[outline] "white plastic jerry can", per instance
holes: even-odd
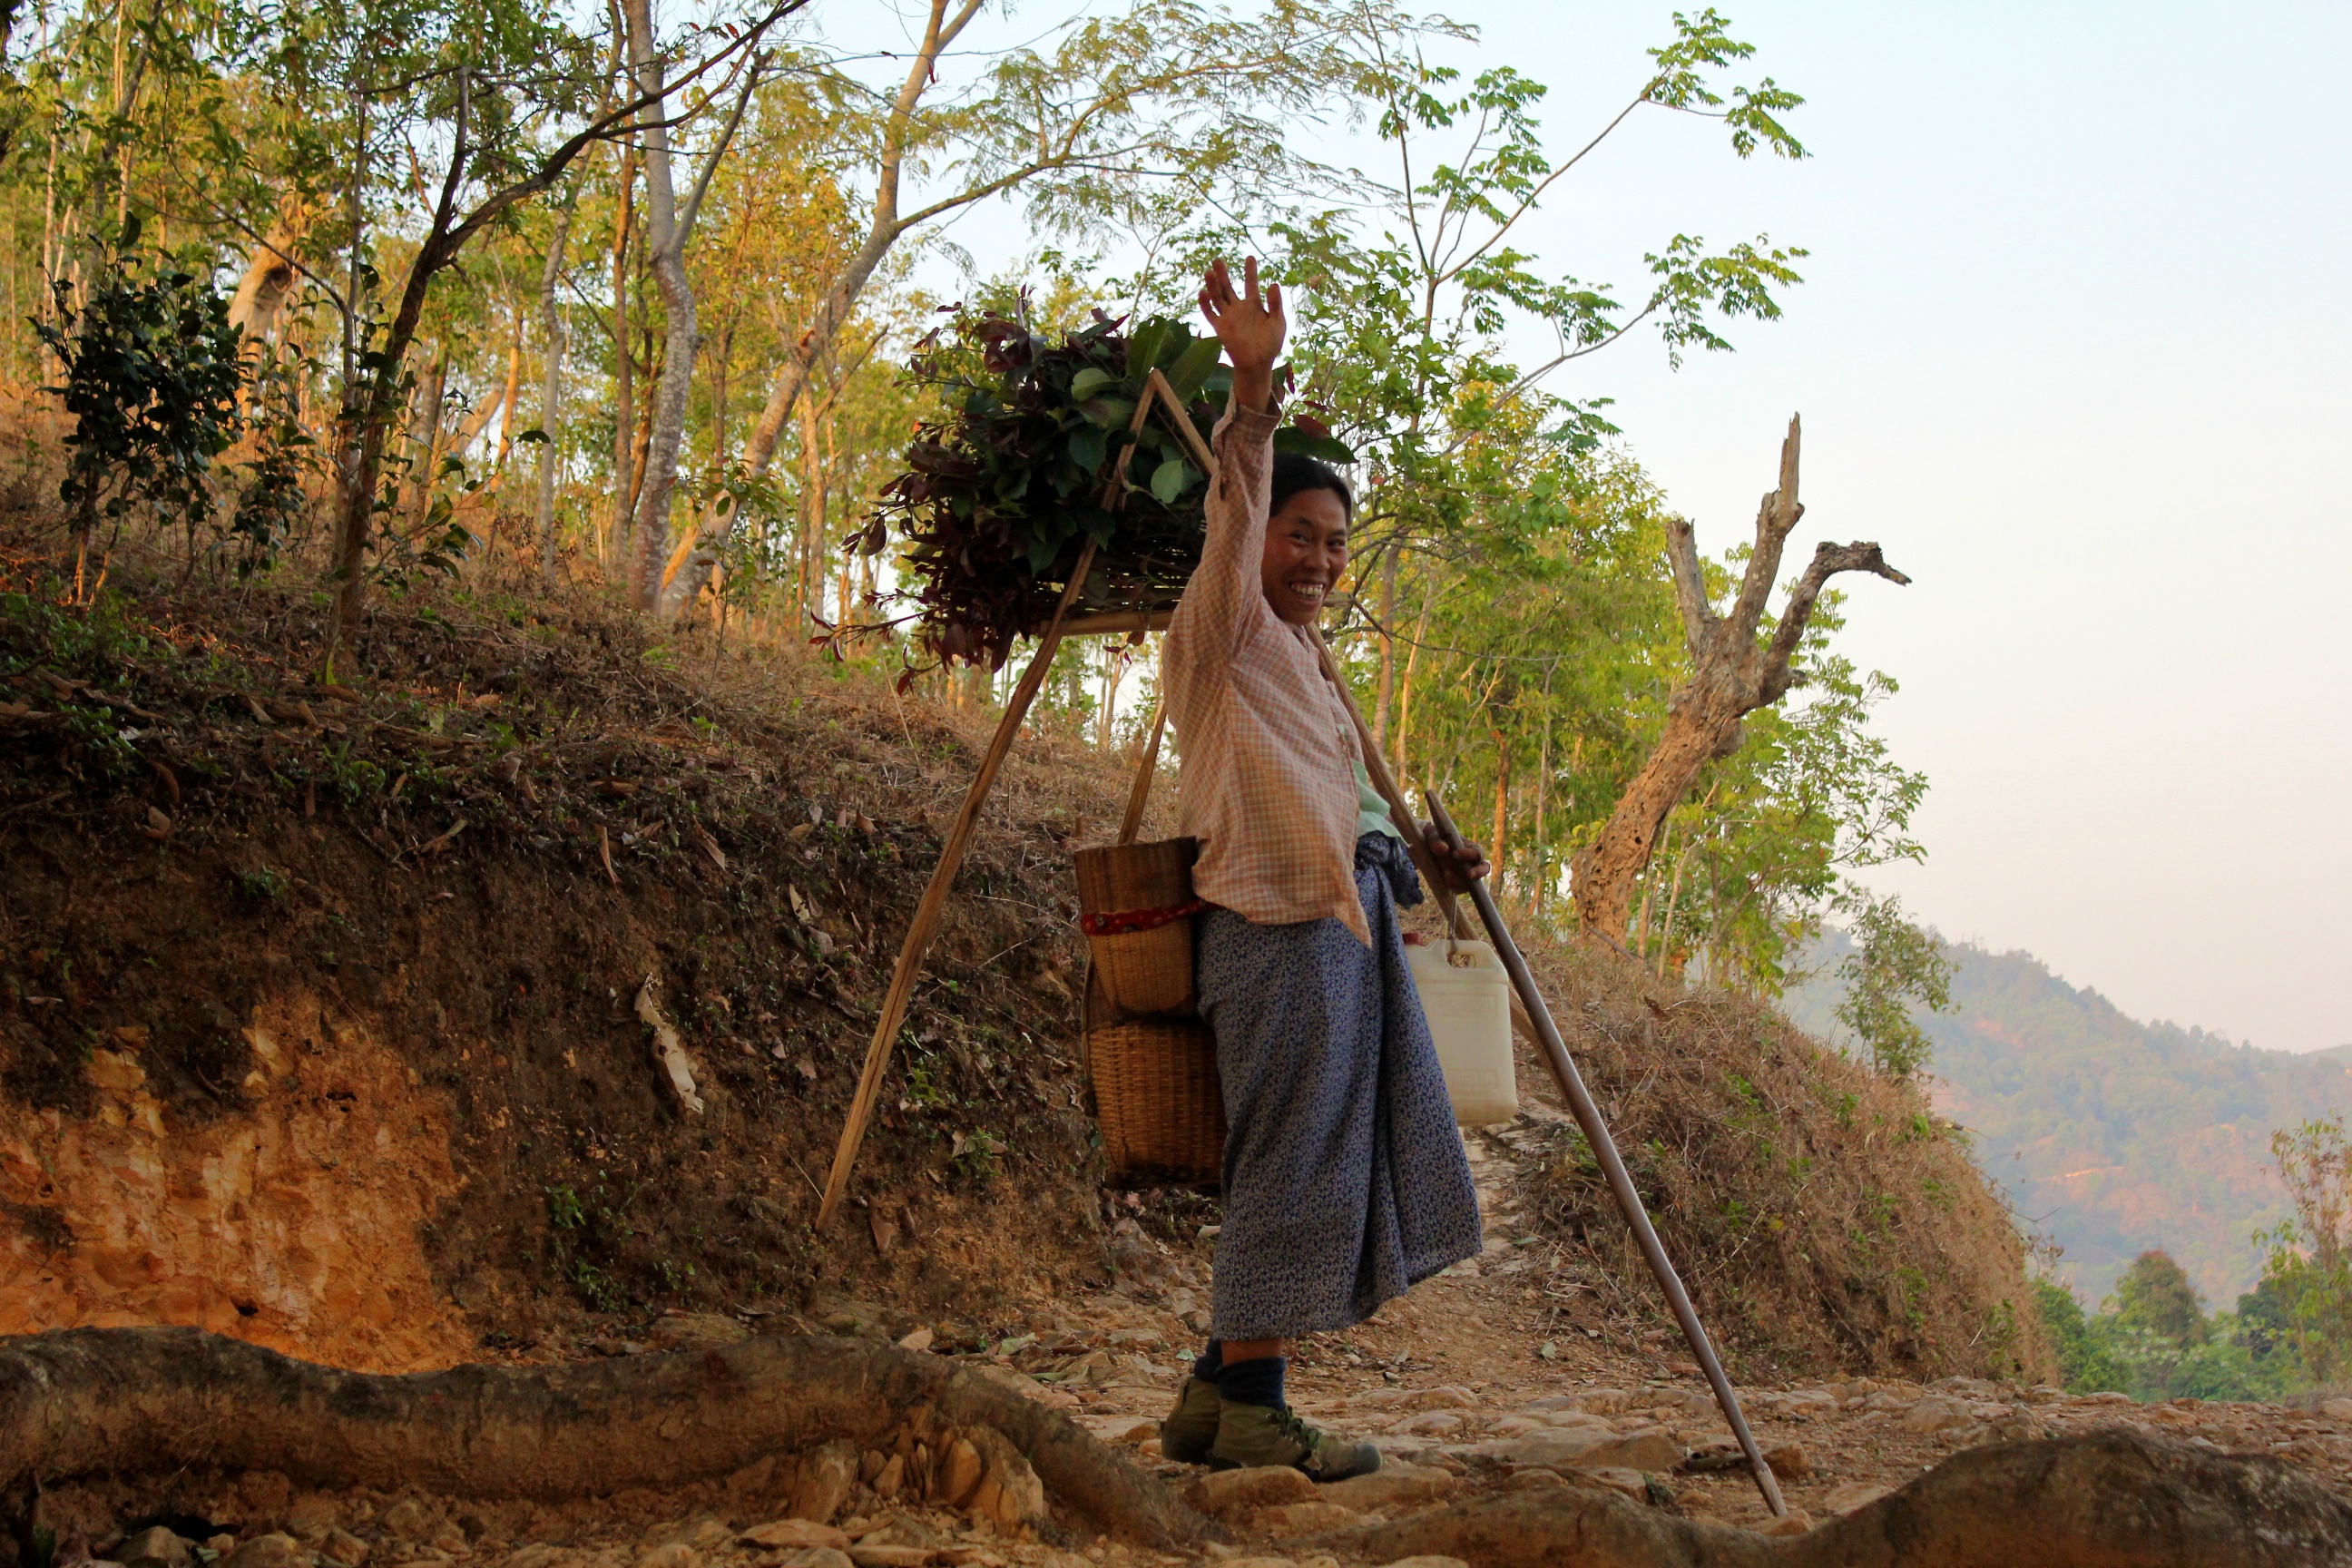
[[[1517,1110],[1509,1010],[1510,981],[1494,948],[1485,942],[1467,941],[1408,943],[1404,952],[1433,1036],[1457,1125],[1478,1127],[1511,1120]]]

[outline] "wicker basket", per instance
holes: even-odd
[[[1079,850],[1074,856],[1083,927],[1087,932],[1094,965],[1118,1020],[1194,1016],[1194,917],[1201,907],[1192,891],[1190,870],[1198,855],[1197,839],[1185,837],[1148,843],[1130,843]]]
[[[1087,1064],[1111,1185],[1121,1188],[1188,1187],[1214,1189],[1221,1180],[1226,1125],[1213,1037],[1205,1026],[1196,1021],[1160,1017],[1097,1023],[1115,1014],[1097,970],[1089,981],[1087,1003]]]

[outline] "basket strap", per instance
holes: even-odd
[[[1157,760],[1167,719],[1167,705],[1163,696],[1158,704],[1149,741],[1142,753],[1130,789],[1124,819],[1118,842],[1121,846],[1131,844],[1139,833],[1144,810],[1156,773]]]
[[[1153,909],[1082,914],[1079,924],[1082,932],[1090,937],[1132,934],[1159,929],[1201,913],[1213,907],[1206,900],[1196,898],[1180,905]]]

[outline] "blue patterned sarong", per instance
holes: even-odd
[[[1418,1281],[1480,1251],[1482,1236],[1475,1193],[1420,1000],[1405,963],[1396,907],[1420,901],[1419,883],[1404,848],[1395,838],[1367,833],[1356,844],[1356,882],[1373,941],[1369,950],[1337,919],[1261,926],[1221,908],[1202,917],[1198,941],[1199,1009],[1213,1031],[1229,1128],[1223,1160],[1222,1223],[1214,1252],[1212,1336],[1224,1341],[1291,1337],[1351,1326]]]

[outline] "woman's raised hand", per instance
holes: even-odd
[[[1211,265],[1199,295],[1200,306],[1235,369],[1234,398],[1238,406],[1263,410],[1270,401],[1272,371],[1286,337],[1287,325],[1279,284],[1269,282],[1261,291],[1255,258],[1245,258],[1244,287],[1237,294],[1225,262],[1221,258]]]

